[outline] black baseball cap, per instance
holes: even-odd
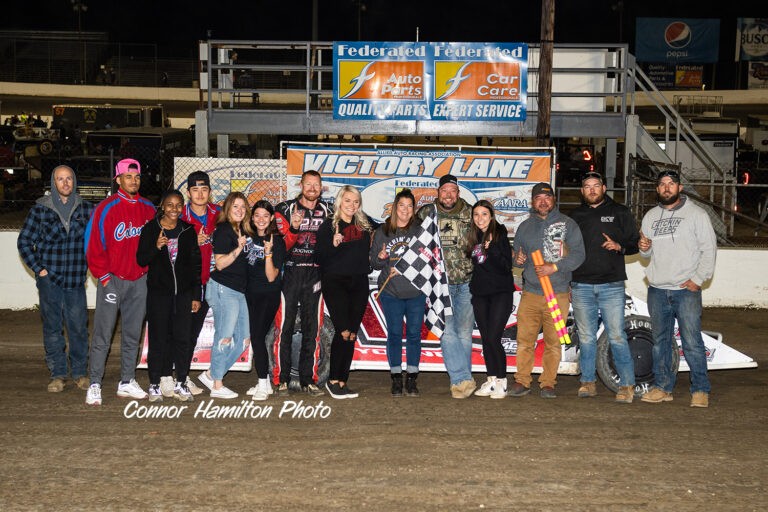
[[[602,175],[597,172],[592,171],[584,173],[581,177],[581,179],[582,185],[586,180],[591,179],[597,179],[602,184],[604,184],[604,180]]]
[[[532,198],[542,194],[547,195],[554,197],[554,192],[551,186],[548,183],[542,182],[535,185],[532,190]]]
[[[188,177],[188,189],[197,186],[207,186],[210,190],[210,180],[209,176],[206,172],[202,171],[196,171],[191,173]]]
[[[458,181],[456,177],[450,174],[446,174],[446,175],[441,176],[439,180],[439,184],[438,188],[442,187],[443,185],[451,183],[457,186],[458,188]]]
[[[680,175],[677,171],[673,170],[662,170],[657,177],[657,183],[661,181],[664,177],[668,177],[674,182],[679,184],[681,180],[680,179]]]

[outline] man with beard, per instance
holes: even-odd
[[[421,222],[429,215],[435,215],[439,228],[444,261],[449,285],[449,294],[451,299],[452,315],[445,316],[445,328],[440,341],[443,358],[450,380],[450,389],[453,398],[463,399],[472,395],[477,387],[471,373],[472,332],[474,325],[474,316],[469,285],[473,268],[471,259],[466,255],[466,242],[471,226],[471,207],[460,195],[457,178],[450,174],[440,177],[435,204],[423,205],[416,214]]]
[[[276,335],[274,343],[274,356],[273,381],[278,387],[277,396],[288,396],[291,376],[291,345],[297,311],[301,303],[301,330],[302,338],[299,361],[299,373],[301,390],[313,396],[323,396],[324,392],[318,385],[321,349],[320,334],[324,317],[324,305],[322,300],[319,267],[315,260],[316,233],[323,221],[333,213],[331,207],[320,199],[322,188],[321,176],[318,172],[310,170],[303,174],[301,180],[301,193],[297,198],[278,204],[275,210],[275,219],[279,232],[283,235],[287,251],[283,281],[281,304],[275,319]]]
[[[544,340],[543,371],[539,378],[540,396],[547,399],[556,398],[556,376],[561,357],[559,338],[539,278],[548,275],[561,311],[567,312],[570,304],[569,295],[572,271],[581,265],[585,257],[583,240],[578,225],[570,218],[559,212],[556,206],[553,189],[548,183],[541,182],[533,186],[531,215],[519,227],[514,240],[514,265],[523,268],[523,293],[517,310],[517,371],[514,376],[515,382],[507,392],[511,396],[520,397],[530,393],[535,345],[539,333],[543,328]],[[540,249],[544,261],[543,265],[535,265],[531,253]]]
[[[677,319],[685,359],[690,369],[691,407],[708,407],[710,386],[707,374],[706,352],[701,333],[702,298],[700,286],[713,275],[717,249],[715,233],[707,213],[681,193],[683,189],[677,171],[665,170],[658,175],[656,188],[659,204],[647,212],[642,222],[639,246],[640,255],[651,260],[645,272],[649,282],[647,303],[652,323],[654,340],[653,355],[654,387],[643,396],[642,401],[654,403],[673,401],[672,392],[676,382],[676,369],[672,365],[672,352],[677,349],[674,326]]]
[[[624,256],[638,253],[639,235],[635,220],[628,208],[605,195],[606,189],[602,176],[595,172],[588,172],[582,178],[581,192],[584,203],[572,212],[571,217],[579,226],[585,245],[586,259],[573,273],[571,286],[573,311],[579,338],[579,360],[581,372],[581,386],[578,391],[579,398],[595,397],[597,393],[595,376],[598,325],[601,318],[607,334],[615,368],[619,376],[619,390],[614,400],[621,403],[633,402],[635,378],[634,366],[624,328],[625,285],[626,275]]]

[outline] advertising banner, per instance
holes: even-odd
[[[768,18],[737,18],[736,43],[736,61],[763,61],[768,60]]]
[[[521,43],[439,43],[417,42],[334,42],[334,119],[437,120],[525,121],[526,116],[528,46]]]
[[[536,182],[551,182],[552,160],[550,151],[525,148],[510,148],[510,151],[487,153],[478,151],[461,151],[452,149],[434,150],[383,148],[376,149],[336,148],[301,146],[287,148],[287,196],[292,197],[300,191],[299,179],[305,171],[314,170],[321,174],[323,182],[323,196],[332,201],[339,189],[344,185],[354,185],[362,191],[364,211],[379,223],[389,216],[396,193],[403,188],[410,188],[416,197],[417,207],[434,202],[440,176],[451,173],[458,178],[461,197],[471,204],[480,199],[489,200],[494,206],[498,219],[504,223],[512,237],[519,225],[528,215],[531,189]]]
[[[768,62],[760,62],[752,61],[749,62],[748,83],[748,89],[763,89],[768,88]]]
[[[636,25],[636,59],[641,62],[696,63],[716,63],[719,55],[719,19],[638,18]]]

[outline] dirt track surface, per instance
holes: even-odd
[[[758,361],[758,369],[711,371],[712,391],[710,409],[690,409],[687,374],[681,374],[672,403],[616,405],[607,389],[599,385],[596,399],[576,399],[578,377],[560,376],[557,400],[543,400],[536,395],[500,400],[473,397],[462,401],[450,399],[446,374],[421,374],[421,398],[390,398],[387,372],[353,372],[349,384],[362,394],[359,399],[338,401],[297,394],[260,403],[274,407],[268,418],[206,419],[194,411],[212,400],[203,394],[177,419],[126,419],[136,405],[113,394],[119,374],[119,338],[114,343],[105,378],[102,408],[84,406],[85,393],[69,384],[62,394],[48,393],[38,313],[0,310],[3,396],[0,420],[0,510],[357,510],[603,510],[725,510],[768,510],[768,433],[768,313],[764,310],[706,309],[703,328],[724,333],[724,342]],[[280,409],[301,400],[316,414],[328,412],[328,418],[298,419]],[[254,382],[254,374],[232,373],[225,382],[242,395]],[[216,400],[213,405],[239,405],[241,400]],[[147,371],[137,371],[138,382],[147,387]]]

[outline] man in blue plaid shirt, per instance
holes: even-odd
[[[94,210],[94,205],[81,199],[76,192],[76,179],[73,169],[62,164],[54,169],[51,178],[51,194],[38,199],[30,211],[19,234],[17,245],[20,255],[24,262],[34,273],[39,294],[40,310],[43,326],[43,338],[46,362],[52,378],[48,386],[48,392],[62,392],[65,386],[65,381],[69,376],[80,389],[86,390],[90,384],[87,373],[88,340],[85,283],[88,269],[85,256],[84,239],[87,224]],[[69,340],[69,369],[63,330],[65,324]]]

